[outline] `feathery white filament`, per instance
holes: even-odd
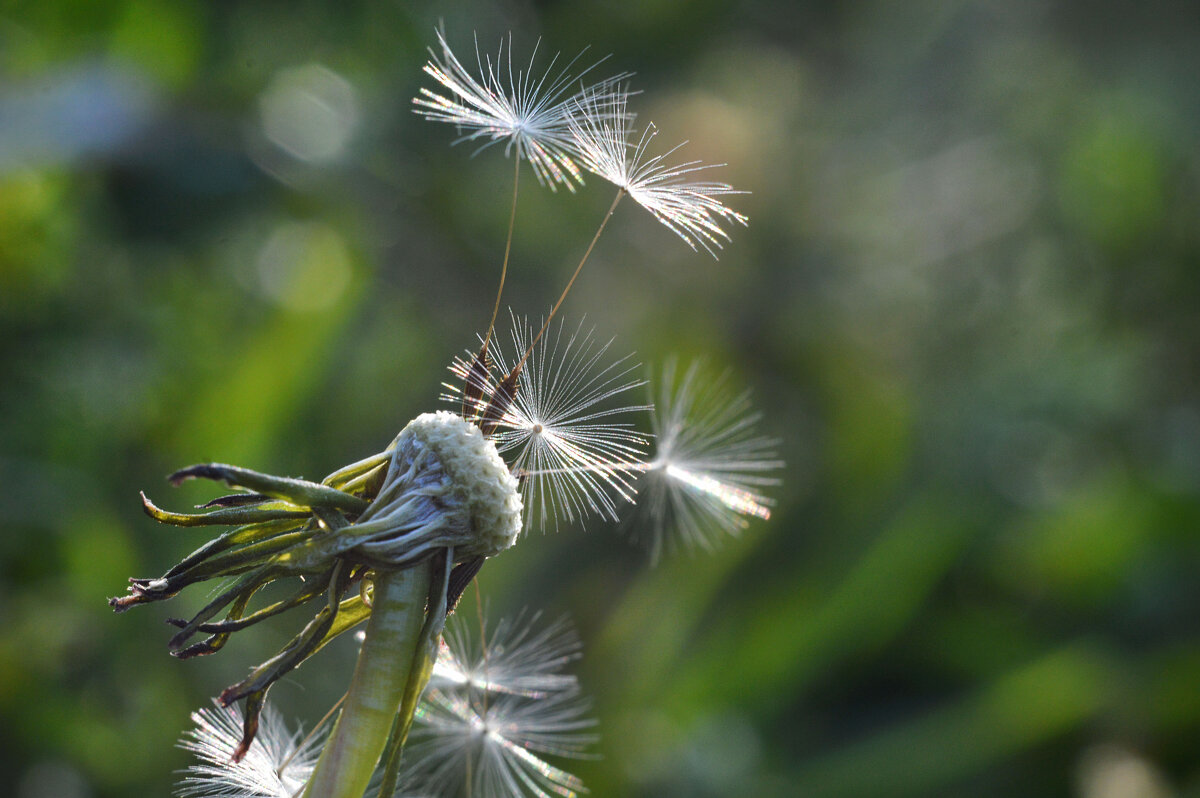
[[[494,438],[498,451],[507,458],[513,473],[520,478],[527,530],[535,519],[544,527],[557,524],[560,512],[569,523],[596,514],[616,521],[618,502],[633,501],[636,472],[641,469],[647,444],[630,422],[617,420],[622,414],[649,409],[645,406],[606,406],[611,400],[645,383],[630,376],[638,367],[628,356],[606,365],[604,359],[612,342],[598,343],[582,324],[570,333],[562,322],[551,328],[527,360],[514,399],[499,422]],[[492,350],[498,372],[506,373],[526,350],[535,331],[528,323],[513,318],[512,340],[514,351],[512,358],[498,345]],[[460,381],[465,381],[472,361],[459,359],[450,368]],[[482,402],[486,404],[495,386],[486,385]],[[444,395],[449,401],[461,401],[457,395]]]
[[[724,205],[718,197],[744,193],[723,182],[690,180],[691,174],[715,167],[695,160],[669,166],[664,160],[684,145],[678,145],[662,155],[648,156],[647,149],[658,131],[652,122],[642,132],[636,144],[630,144],[630,115],[625,112],[627,94],[603,94],[586,92],[572,100],[576,110],[567,118],[576,151],[584,167],[625,191],[637,202],[694,249],[699,245],[716,258],[716,251],[729,236],[721,226],[721,222],[736,222],[746,226],[748,218]]]
[[[205,708],[192,713],[194,728],[187,731],[178,746],[198,756],[200,762],[188,767],[176,793],[183,798],[291,798],[299,792],[313,771],[322,741],[318,736],[301,743],[301,732],[289,732],[279,714],[268,704],[263,711],[257,736],[240,762],[230,761],[243,733],[241,714],[236,705],[225,708]]]
[[[575,694],[560,693],[534,700],[512,695],[482,697],[431,689],[419,708],[405,755],[414,784],[437,795],[471,795],[477,798],[532,796],[539,798],[574,798],[587,790],[579,778],[545,760],[544,756],[581,757],[596,738],[589,730],[596,724],[586,716],[590,704]]]
[[[511,33],[506,44],[502,40],[494,62],[491,57],[482,55],[476,40],[476,63],[478,78],[460,62],[448,45],[442,32],[438,31],[437,36],[441,51],[441,58],[430,48],[431,59],[423,69],[447,91],[446,96],[423,87],[414,101],[416,112],[428,119],[456,125],[464,133],[458,141],[484,140],[481,149],[504,141],[506,155],[515,147],[517,157],[528,160],[539,182],[554,190],[559,183],[574,192],[576,183],[583,183],[582,173],[575,161],[569,121],[574,105],[568,91],[573,84],[601,63],[602,59],[572,76],[570,70],[583,54],[577,56],[555,73],[556,56],[540,76],[534,72],[537,50],[536,45],[526,69],[513,69]],[[615,85],[631,75],[623,73],[593,84],[586,90],[596,96],[600,113],[605,113],[604,106],[610,107]]]
[[[638,483],[641,516],[628,526],[634,537],[647,539],[654,558],[658,558],[665,543],[712,548],[723,534],[736,534],[748,525],[748,517],[769,518],[771,502],[759,489],[779,483],[771,474],[784,464],[774,455],[775,440],[754,433],[759,416],[751,410],[748,392],[733,395],[728,386],[728,374],[707,380],[698,361],[677,379],[675,362],[666,364],[652,418],[657,450]],[[646,528],[636,521],[648,521]]]
[[[581,642],[565,618],[535,631],[540,612],[526,618],[522,612],[512,619],[504,618],[493,628],[480,629],[456,614],[447,626],[431,682],[432,686],[444,689],[466,688],[479,693],[498,693],[538,699],[554,693],[572,692],[578,689],[576,676],[560,672],[566,665],[580,656]]]
[[[712,497],[736,513],[766,519],[770,518],[770,510],[761,496],[753,491],[738,487],[727,482],[723,482],[707,474],[690,469],[665,460],[665,466],[654,466],[665,467],[666,478],[677,480],[698,493]]]

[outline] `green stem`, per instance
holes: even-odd
[[[372,612],[346,701],[303,794],[305,798],[362,798],[387,740],[402,699],[425,617],[425,606],[431,578],[431,564],[423,564],[394,573],[378,573],[374,580]]]

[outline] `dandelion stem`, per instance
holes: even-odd
[[[579,263],[559,298],[552,308],[543,325],[513,370],[514,373],[519,372],[528,357],[544,333],[571,289],[573,284],[589,257],[593,249],[620,201],[626,193],[625,187],[620,187],[614,199],[587,248]]]
[[[500,305],[509,259],[515,224],[521,159],[519,156],[514,158],[514,182],[508,230],[500,281],[494,306],[493,314],[487,328],[483,349],[486,350],[492,334]]]
[[[401,758],[419,703],[433,672],[448,611],[448,588],[454,560],[454,548],[448,547],[432,574],[426,619],[423,625],[398,713],[395,718],[384,753],[384,766],[378,796],[394,796],[399,781]]]
[[[425,616],[425,604],[431,578],[431,564],[424,563],[401,571],[375,574],[372,612],[346,701],[304,793],[305,798],[362,798],[385,745],[406,687]]]

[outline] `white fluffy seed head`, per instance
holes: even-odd
[[[448,476],[459,506],[465,508],[471,535],[470,542],[457,548],[457,555],[491,557],[510,547],[521,530],[522,504],[517,482],[498,453],[494,444],[485,438],[478,427],[447,411],[421,414],[408,424],[398,437],[395,446],[400,451],[413,442],[431,450]]]

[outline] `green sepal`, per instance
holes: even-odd
[[[208,633],[227,634],[246,628],[268,618],[305,603],[325,591],[328,585],[330,574],[328,573],[303,582],[301,588],[290,597],[262,608],[244,617],[240,613],[227,615],[225,620],[212,623],[201,623],[195,626],[196,631]],[[183,628],[184,622],[170,621]],[[339,609],[339,618],[343,610]]]
[[[239,545],[262,541],[297,529],[306,525],[297,519],[284,519],[251,524],[237,527],[209,541],[190,554],[166,573],[163,578],[168,578],[189,568],[211,556]]]
[[[323,643],[339,612],[341,596],[351,579],[352,568],[339,559],[332,567],[327,603],[305,627],[276,655],[252,670],[247,678],[223,690],[218,699],[224,707],[241,698],[267,689],[276,681],[298,666]]]
[[[240,607],[242,612],[252,596],[261,586],[274,577],[274,569],[268,564],[244,576],[228,588],[222,591],[204,607],[188,622],[182,626],[180,631],[168,641],[168,648],[175,657],[186,658],[211,652],[217,650],[205,644],[184,648],[184,644],[197,632],[200,625],[214,616],[232,602],[237,602],[233,609]]]
[[[215,653],[221,649],[231,636],[231,631],[220,631],[204,640],[185,649],[171,652],[178,658],[188,658]],[[227,620],[240,618],[257,588],[255,585],[254,589],[246,590],[235,599],[226,616]]]
[[[370,505],[367,500],[329,486],[301,479],[271,475],[227,464],[212,463],[194,465],[177,471],[168,478],[173,486],[192,478],[203,478],[224,482],[230,486],[285,500],[301,507],[333,507],[356,515],[361,513]]]
[[[367,499],[373,499],[382,483],[392,456],[392,449],[382,452],[346,466],[325,477],[321,484]]]
[[[243,723],[243,737],[234,751],[231,758],[234,763],[240,762],[247,752],[257,733],[260,715],[266,700],[266,688],[247,696],[245,703],[245,715]]]
[[[144,512],[161,523],[185,527],[213,525],[240,525],[287,519],[304,519],[310,515],[309,511],[289,503],[272,502],[266,505],[260,503],[245,507],[228,507],[220,506],[205,513],[180,513],[164,510],[156,506],[143,492],[141,496]]]

